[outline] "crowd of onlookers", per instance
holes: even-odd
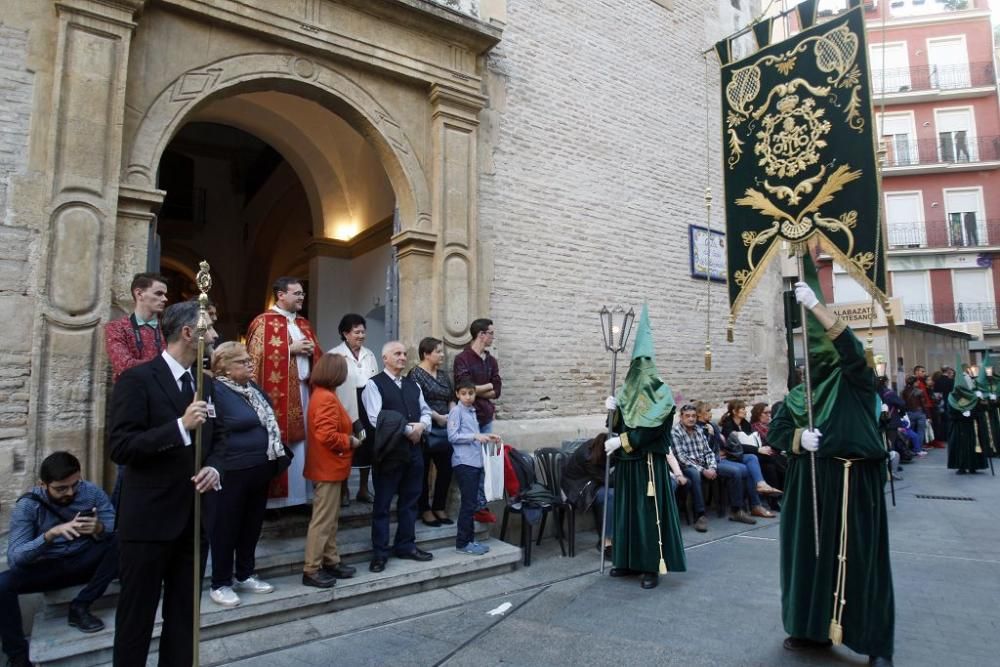
[[[954,387],[955,369],[946,366],[936,371],[929,377],[924,366],[916,365],[911,375],[907,375],[900,391],[894,390],[886,376],[878,378],[878,390],[882,403],[880,424],[892,456],[892,473],[895,480],[903,479],[897,467],[927,456],[929,449],[945,449],[950,425],[948,397]]]

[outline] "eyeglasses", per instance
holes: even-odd
[[[51,491],[58,494],[62,494],[70,491],[75,492],[78,488],[82,480],[78,480],[70,485],[49,485],[48,488]]]
[[[235,364],[240,364],[246,367],[250,367],[254,366],[254,362],[252,358],[248,358],[244,359],[238,359],[231,362]]]

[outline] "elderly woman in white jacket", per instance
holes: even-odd
[[[337,388],[336,393],[355,426],[355,435],[363,441],[362,446],[356,449],[353,454],[352,467],[360,469],[360,487],[356,497],[359,502],[372,503],[372,497],[368,489],[368,483],[372,460],[371,428],[364,432],[364,427],[368,422],[360,396],[369,379],[380,372],[378,360],[374,352],[364,346],[366,335],[366,320],[362,315],[349,313],[342,317],[338,327],[338,331],[343,342],[328,352],[342,356],[347,360],[348,372],[347,380]],[[350,497],[346,479],[342,488],[342,506],[348,506]]]

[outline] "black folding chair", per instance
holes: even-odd
[[[563,557],[567,555],[567,551],[564,545],[564,536],[568,544],[568,557],[575,557],[575,506],[568,501],[562,489],[561,479],[565,461],[565,455],[560,448],[542,448],[534,452],[538,481],[552,493],[553,497],[552,507],[555,511],[557,524],[556,533]],[[543,516],[538,538],[538,544],[540,544],[544,531],[547,514]],[[567,525],[567,534],[563,532],[564,519]]]

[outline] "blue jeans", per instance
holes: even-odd
[[[0,574],[0,636],[3,652],[12,658],[28,651],[28,644],[23,633],[22,617],[18,601],[19,594],[49,591],[82,584],[87,584],[73,600],[73,604],[89,605],[102,596],[108,585],[118,574],[118,550],[117,535],[113,534],[101,541],[94,541],[85,549],[65,558],[39,561],[20,567],[14,567]]]
[[[701,470],[694,466],[688,466],[682,468],[684,475],[688,479],[688,483],[685,487],[692,496],[695,519],[705,514],[705,507],[702,486],[702,477]]]
[[[917,439],[911,439],[915,453],[920,452],[925,441],[927,418],[923,410],[913,411],[906,413],[910,421],[910,428],[917,434]]]
[[[729,503],[731,509],[743,509],[744,497],[749,501],[751,508],[761,504],[760,498],[756,490],[756,486],[749,468],[750,464],[727,460],[719,460],[718,465],[719,475],[725,479],[734,481],[728,483]],[[751,455],[744,455],[745,459],[752,460],[757,467],[757,474],[760,475],[759,466],[756,458]]]
[[[456,548],[461,549],[475,540],[473,516],[477,508],[478,494],[483,469],[467,465],[459,465],[452,468],[452,473],[460,492],[460,507],[457,520]]]
[[[596,492],[595,501],[595,505],[599,511],[607,511],[607,516],[606,535],[610,540],[613,536],[614,530],[614,489],[608,489],[602,487]],[[608,506],[603,510],[605,504]]]
[[[413,553],[416,549],[415,540],[415,523],[417,516],[417,506],[422,487],[422,477],[424,473],[422,447],[410,445],[410,463],[395,468],[389,471],[380,471],[376,468],[372,474],[374,493],[372,516],[372,542],[374,559],[386,559],[389,554],[390,508],[393,497],[398,495],[397,506],[397,528],[392,550],[396,555]]]

